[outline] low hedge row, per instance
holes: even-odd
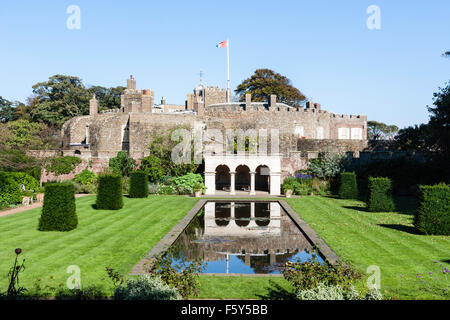
[[[368,196],[367,206],[369,211],[376,212],[387,212],[394,211],[395,207],[394,202],[392,196],[392,186],[390,178],[378,177],[369,177],[368,186],[369,195]]]
[[[107,174],[105,173],[98,176],[98,184],[96,204],[97,209],[117,210],[123,207],[122,184],[122,177],[118,175],[114,174]]]
[[[353,172],[342,172],[340,175],[340,179],[339,196],[343,199],[357,199],[358,197],[358,192],[356,180],[356,174]]]
[[[132,198],[145,198],[147,197],[149,193],[148,184],[148,175],[143,171],[135,171],[130,173],[130,175],[129,196]]]
[[[450,235],[450,186],[443,184],[431,186],[419,186],[420,194],[420,204],[415,216],[414,223],[415,227],[422,233],[426,234],[441,235]]]
[[[78,219],[76,214],[75,193],[74,185],[71,183],[50,183],[45,185],[45,191],[44,200],[41,217],[40,216],[38,229],[41,231],[69,231],[75,229],[78,224]]]

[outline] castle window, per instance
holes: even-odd
[[[317,127],[316,130],[316,139],[324,139],[324,132],[323,127]]]
[[[294,134],[300,136],[304,136],[304,130],[303,126],[300,126],[296,125],[294,129]]]
[[[348,128],[338,128],[338,139],[350,139],[350,129]]]
[[[351,128],[351,139],[357,140],[361,140],[362,138],[362,128]]]

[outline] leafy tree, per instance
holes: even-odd
[[[91,94],[91,97],[94,93],[99,103],[99,112],[105,110],[120,108],[121,102],[121,95],[126,88],[122,86],[107,88],[100,86],[94,86],[88,89]]]
[[[446,156],[450,156],[450,81],[445,88],[439,88],[439,91],[433,95],[434,99],[433,103],[434,107],[429,107],[427,108],[430,114],[430,119],[428,125],[431,132],[431,135],[438,148],[438,152]]]
[[[430,119],[428,123],[408,127],[399,131],[395,139],[399,149],[409,151],[416,151],[433,152],[445,158],[450,156],[450,84],[449,82],[445,88],[439,88],[439,91],[433,95],[433,103],[434,107],[427,107],[430,114]]]
[[[129,176],[130,172],[136,169],[136,161],[132,158],[124,151],[120,151],[115,158],[111,158],[109,161],[109,167],[113,169],[114,173],[119,174],[122,176]]]
[[[319,158],[314,159],[310,160],[308,167],[308,172],[315,177],[321,179],[325,179],[329,180],[334,177],[337,176],[342,169],[344,164],[344,157],[339,154],[335,154],[328,152],[321,154]]]
[[[367,126],[368,124],[368,136],[369,140],[388,140],[393,139],[395,135],[398,131],[399,129],[397,126],[393,125],[388,125],[384,123],[375,121],[368,121]]]
[[[422,124],[420,125],[416,125],[412,126],[399,130],[399,131],[395,138],[396,145],[399,150],[408,151],[433,151],[429,149],[429,128],[427,124]]]
[[[251,77],[245,80],[237,86],[236,94],[240,95],[240,99],[241,101],[245,100],[245,94],[250,92],[253,101],[263,102],[269,99],[270,95],[274,94],[278,96],[279,101],[295,107],[301,107],[301,103],[305,101],[306,97],[296,88],[292,84],[290,80],[286,77],[269,69],[257,69]]]
[[[65,121],[75,116],[84,115],[88,114],[89,108],[89,101],[91,97],[89,92],[83,84],[80,78],[74,76],[58,75],[53,75],[48,81],[38,83],[33,86],[34,104],[31,110],[31,116],[34,121],[43,122],[47,124],[60,127]]]
[[[4,123],[10,121],[15,120],[15,109],[12,102],[7,100],[0,96],[0,122]]]

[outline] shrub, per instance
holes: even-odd
[[[118,175],[114,174],[103,173],[98,176],[98,186],[96,204],[97,209],[117,210],[123,207],[122,184],[122,177]]]
[[[78,219],[76,213],[76,209],[73,184],[69,183],[49,183],[51,184],[46,184],[45,189],[44,201],[38,229],[41,231],[69,231],[75,229],[78,223]]]
[[[148,178],[147,174],[143,171],[135,171],[130,174],[129,195],[132,198],[145,198],[147,197],[149,193],[148,184]]]
[[[344,157],[339,154],[335,154],[328,152],[324,152],[326,153],[321,154],[319,158],[313,159],[309,161],[308,168],[308,172],[313,176],[322,179],[329,179],[339,174],[342,168],[343,164]]]
[[[342,172],[340,175],[340,179],[339,196],[344,199],[357,199],[358,195],[358,192],[356,180],[356,174],[353,172]]]
[[[287,191],[285,190],[290,190],[294,191],[296,183],[297,185],[298,183],[294,177],[286,177],[283,182],[281,187],[284,194]]]
[[[67,156],[63,157],[56,157],[51,159],[49,164],[46,165],[46,171],[55,173],[55,175],[69,174],[71,172],[75,169],[77,165],[79,165],[82,161],[80,158],[72,156]]]
[[[420,186],[420,204],[415,216],[414,223],[415,227],[421,232],[425,234],[442,235],[450,235],[450,186],[443,183],[432,186]]]
[[[135,169],[136,167],[136,161],[128,155],[128,153],[124,151],[119,151],[116,157],[110,159],[109,162],[109,167],[113,169],[115,173],[124,176],[129,176],[129,173]]]
[[[8,207],[9,205],[21,203],[22,199],[22,191],[19,185],[15,179],[8,173],[0,172],[0,205],[3,207]]]
[[[127,280],[126,286],[119,285],[115,290],[114,295],[114,300],[181,300],[181,297],[176,288],[171,287],[163,282],[163,281],[159,276],[151,277],[147,275],[143,275],[135,279],[131,279]]]
[[[162,168],[162,163],[161,159],[152,155],[149,156],[142,159],[141,164],[140,170],[144,171],[147,173],[149,181],[152,182],[158,182],[161,180],[165,173],[163,166]]]
[[[182,262],[172,266],[172,253],[166,253],[156,259],[150,267],[148,271],[151,275],[159,277],[168,285],[176,288],[180,295],[184,298],[198,295],[200,283],[198,279],[199,275],[203,269],[203,265],[201,261],[194,260],[189,263]]]
[[[352,285],[347,291],[342,287],[338,285],[326,285],[323,283],[319,283],[317,287],[310,289],[300,290],[297,294],[297,298],[300,300],[382,300],[382,296],[378,289],[371,289],[365,296],[361,296]]]
[[[194,189],[194,186],[198,184],[203,184],[203,179],[201,175],[199,174],[192,173],[188,173],[188,174],[178,177],[174,178],[171,182],[177,191],[178,194],[192,194]]]
[[[91,194],[96,193],[96,190],[97,178],[96,174],[92,172],[86,168],[81,172],[75,176],[73,180],[75,188],[76,193],[84,193]]]
[[[332,266],[318,262],[316,258],[309,261],[302,263],[299,262],[295,263],[288,263],[282,272],[285,279],[291,283],[297,292],[304,290],[316,288],[321,283],[328,285],[339,285],[346,289],[350,288],[352,281],[361,277],[362,276],[347,265],[343,264],[339,264],[335,266]]]
[[[92,185],[96,183],[97,176],[96,175],[96,174],[86,168],[81,172],[76,175],[75,176],[73,180],[73,181],[82,185]]]
[[[390,178],[374,177],[369,177],[369,189],[368,204],[368,210],[374,212],[389,212],[394,210],[395,208],[394,202],[392,196],[392,187]]]

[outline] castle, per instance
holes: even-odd
[[[164,98],[158,106],[154,102],[154,91],[136,89],[136,81],[132,76],[127,81],[127,87],[122,94],[120,108],[98,113],[98,103],[95,96],[90,100],[89,115],[75,117],[67,121],[62,127],[63,155],[74,155],[96,164],[94,171],[99,171],[108,165],[109,158],[116,156],[118,152],[124,150],[132,157],[138,160],[148,155],[148,146],[153,137],[168,129],[181,126],[197,129],[217,129],[222,131],[242,129],[267,130],[276,130],[278,134],[278,146],[277,154],[268,155],[268,162],[272,161],[272,166],[279,167],[274,171],[271,167],[271,184],[275,185],[285,177],[300,169],[306,168],[308,159],[317,157],[318,153],[325,151],[338,152],[358,152],[367,147],[367,117],[358,115],[343,115],[331,113],[322,109],[319,103],[307,102],[306,108],[296,108],[277,101],[277,97],[272,95],[267,102],[252,102],[250,94],[245,95],[245,101],[227,103],[227,90],[216,87],[206,87],[201,82],[187,98],[185,105],[168,105]],[[205,181],[213,176],[216,184],[222,174],[211,167],[221,162],[210,162],[211,158],[205,157],[209,163],[205,163]],[[259,183],[255,177],[259,173],[256,168],[248,168],[243,181],[254,187]],[[228,168],[224,181],[234,189],[233,172],[239,178],[237,168]],[[232,163],[239,163],[235,156]]]

